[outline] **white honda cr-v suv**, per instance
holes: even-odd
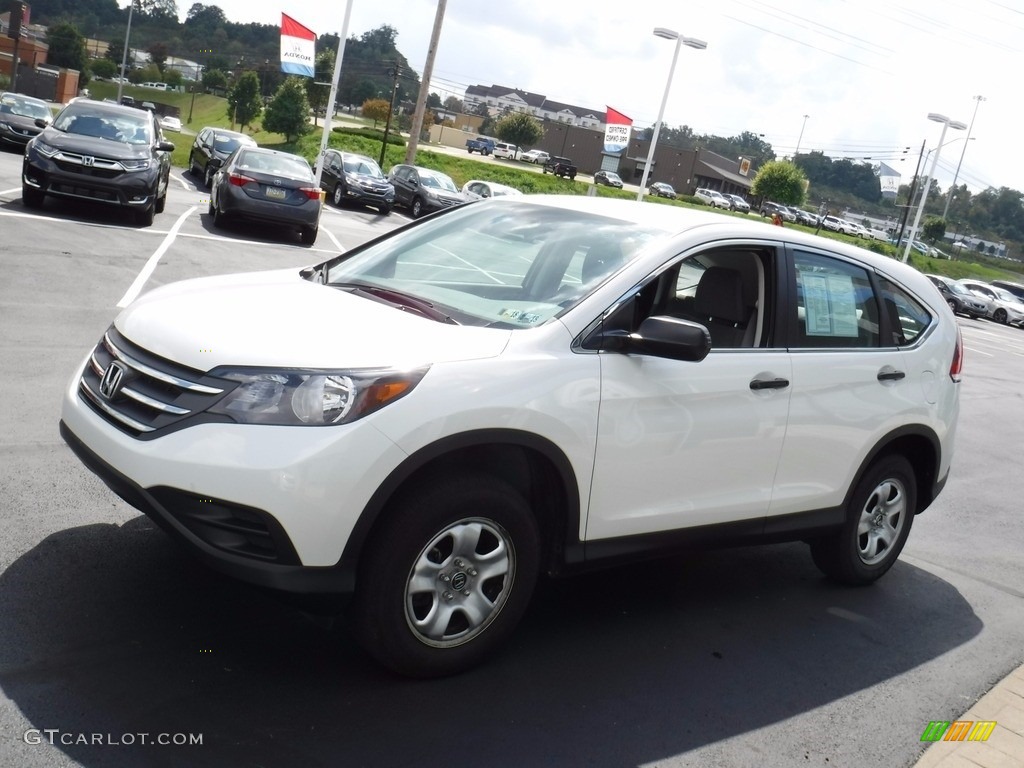
[[[60,431],[71,447],[110,487],[214,568],[252,583],[303,595],[352,595],[350,621],[361,642],[378,660],[408,675],[431,676],[466,670],[508,636],[524,612],[540,573],[563,574],[603,560],[639,558],[699,545],[804,540],[823,573],[846,584],[869,584],[894,565],[917,515],[935,500],[949,474],[957,416],[962,347],[954,316],[927,278],[900,262],[806,233],[698,211],[599,198],[526,196],[479,202],[424,219],[311,268],[190,280],[149,291],[121,313],[75,372],[65,393]]]

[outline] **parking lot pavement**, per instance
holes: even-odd
[[[884,580],[865,590],[838,587],[822,580],[801,543],[689,555],[557,581],[542,581],[531,609],[508,649],[492,663],[460,677],[428,683],[396,679],[379,669],[348,639],[343,620],[331,628],[270,595],[219,577],[182,553],[163,533],[114,495],[73,456],[57,434],[61,397],[74,371],[117,313],[117,305],[162,247],[143,290],[180,279],[231,272],[299,267],[337,252],[353,246],[406,220],[358,210],[325,210],[321,237],[312,249],[274,230],[214,229],[205,211],[204,193],[178,172],[165,210],[148,229],[126,224],[115,210],[49,201],[40,213],[21,206],[18,156],[0,153],[0,441],[0,765],[22,768],[177,765],[194,767],[236,765],[443,765],[451,762],[453,744],[472,745],[472,762],[494,768],[530,765],[655,766],[808,766],[874,768],[914,765],[927,745],[920,737],[930,722],[989,716],[1014,733],[1015,712],[970,707],[1021,663],[1024,644],[1024,529],[1019,522],[1024,475],[1015,468],[1024,433],[1019,391],[1024,372],[1024,330],[960,319],[967,353],[953,475],[937,502],[915,521],[905,554]],[[201,747],[35,742],[48,729],[63,736],[202,733]],[[999,750],[999,726],[986,745]]]

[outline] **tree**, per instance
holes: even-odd
[[[227,85],[227,77],[224,72],[219,69],[209,69],[203,72],[202,79],[202,85],[204,89],[211,90],[224,89]]]
[[[527,147],[534,145],[543,137],[543,129],[539,122],[528,114],[516,112],[506,116],[496,123],[495,130],[497,137],[506,142]]]
[[[442,101],[440,97],[437,93],[432,92],[428,96],[426,104],[427,107],[436,109],[442,107]]]
[[[228,92],[227,100],[228,104],[227,116],[232,120],[232,127],[236,123],[243,127],[250,125],[262,113],[263,107],[260,95],[260,82],[255,72],[245,72]]]
[[[451,112],[460,113],[463,111],[464,107],[463,102],[455,96],[449,96],[444,101],[443,105],[445,109]]]
[[[330,93],[330,86],[316,83],[329,83],[332,79],[336,56],[335,51],[326,48],[316,55],[315,62],[315,78],[304,78],[304,85],[309,103],[314,113],[314,124],[318,114],[326,108]]]
[[[169,85],[176,88],[182,84],[184,78],[180,70],[172,68],[164,69],[163,76],[163,81]]]
[[[369,99],[363,102],[362,111],[363,116],[374,120],[374,128],[378,121],[385,121],[390,111],[390,103],[384,99]]]
[[[198,28],[208,30],[216,29],[225,25],[228,21],[222,9],[215,5],[206,5],[197,2],[192,5],[187,13],[185,21],[185,25],[194,25]]]
[[[310,108],[302,78],[290,75],[281,85],[268,105],[263,121],[263,130],[284,134],[288,142],[312,130],[307,120]]]
[[[176,4],[173,0],[138,0],[140,13],[154,18],[167,19],[172,19],[177,23],[178,14]]]
[[[155,64],[162,73],[169,53],[168,47],[165,43],[157,41],[153,43],[148,47],[147,51],[153,64]]]
[[[47,62],[52,65],[80,71],[85,68],[87,57],[85,39],[71,23],[61,22],[50,27],[47,33],[46,41],[49,47],[47,55]]]
[[[784,204],[791,205],[802,205],[805,195],[806,177],[802,171],[791,162],[781,161],[771,161],[760,168],[753,182],[751,189],[752,194]]]
[[[118,70],[118,65],[108,59],[100,58],[89,61],[89,67],[94,77],[109,79],[115,76]]]
[[[944,237],[947,226],[946,221],[941,218],[933,216],[926,216],[922,228],[922,236],[925,240],[933,242],[938,242]]]

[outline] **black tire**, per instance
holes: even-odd
[[[201,176],[201,173],[197,166],[195,162],[194,153],[190,153],[189,158],[189,172],[193,177],[198,178]]]
[[[900,454],[880,456],[866,471],[851,496],[844,525],[839,532],[810,542],[811,553],[815,564],[826,576],[841,583],[858,586],[872,583],[888,571],[896,561],[906,542],[915,516],[917,497],[915,474],[909,462]]]
[[[215,227],[225,227],[227,220],[227,216],[219,208],[219,207],[213,204],[211,198],[211,206],[213,218],[213,223]]]
[[[390,215],[391,211],[391,206],[385,205],[378,208],[379,212],[381,216],[386,216]]]
[[[23,183],[22,188],[22,200],[24,207],[32,209],[42,208],[45,197],[45,193],[39,190],[29,186]]]
[[[318,226],[305,226],[300,229],[300,240],[303,244],[312,246],[315,242],[318,234]]]
[[[413,218],[419,218],[423,213],[423,202],[419,197],[415,197],[412,202],[411,209],[411,214]]]
[[[337,207],[341,207],[344,197],[343,190],[341,184],[336,184],[333,190],[332,199],[333,204]]]
[[[154,200],[154,203],[143,208],[135,211],[135,222],[141,226],[150,226],[154,223],[156,202]]]
[[[468,670],[486,658],[510,635],[527,608],[539,571],[540,539],[536,522],[525,500],[514,489],[496,478],[478,475],[449,476],[406,495],[392,505],[363,549],[353,606],[353,629],[362,646],[378,661],[400,674],[423,678],[450,675]],[[423,589],[424,576],[430,577]]]
[[[1008,320],[1008,316],[1006,310],[1001,308],[997,308],[993,314],[993,320],[998,323],[1002,324],[1006,324]]]
[[[208,215],[212,217],[215,216],[215,209],[213,204],[212,191],[208,201]]]
[[[213,182],[213,177],[215,173],[214,169],[207,165],[204,175],[204,183],[207,189],[211,189]]]
[[[156,199],[154,203],[155,213],[163,213],[165,209],[166,202],[167,190],[165,186],[164,194]]]
[[[960,313],[960,307],[958,302],[954,299],[950,299],[946,302],[954,314]]]

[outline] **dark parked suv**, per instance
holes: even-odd
[[[385,177],[375,161],[366,156],[333,150],[326,150],[324,157],[321,178],[321,186],[336,207],[348,203],[375,207],[382,215],[388,215],[395,201],[395,188]]]
[[[232,153],[241,146],[257,146],[255,141],[244,134],[220,128],[204,127],[198,134],[190,151],[188,168],[193,177],[202,179],[207,188],[211,187],[214,174]]]
[[[42,119],[36,122],[44,130],[27,144],[22,173],[22,197],[25,207],[39,208],[47,195],[90,200],[124,207],[133,211],[137,222],[144,225],[152,224],[155,214],[164,211],[173,144],[164,140],[154,114],[145,111],[116,104],[79,99],[66,105],[47,127]]]
[[[467,201],[465,197],[449,176],[438,171],[416,166],[401,164],[391,168],[388,177],[395,190],[395,204],[408,208],[414,219],[428,213],[461,205]]]

